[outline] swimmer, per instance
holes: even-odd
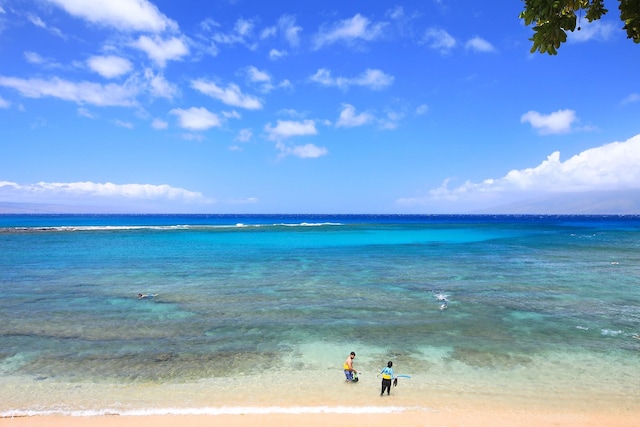
[[[439,308],[441,309],[439,310],[444,310],[448,308],[448,307],[446,303],[442,303],[444,304],[441,304]]]
[[[153,298],[155,297],[159,295],[157,294],[146,294],[138,293],[138,299],[148,299]]]
[[[449,296],[441,293],[435,296],[436,300],[440,302],[446,302],[448,301],[447,297]]]

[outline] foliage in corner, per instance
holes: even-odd
[[[538,52],[556,55],[558,49],[562,43],[566,42],[567,36],[567,31],[575,31],[577,22],[577,12],[581,17],[584,10],[584,18],[589,22],[601,19],[608,11],[604,6],[604,0],[524,0],[524,9],[520,14],[520,18],[524,20],[525,25],[529,26],[533,25],[534,34],[530,39],[533,43],[530,53]],[[627,33],[627,37],[631,39],[636,43],[640,43],[640,0],[619,0],[620,17],[624,24],[623,28]]]

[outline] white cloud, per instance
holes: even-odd
[[[290,46],[294,47],[298,46],[300,42],[299,38],[299,34],[302,30],[302,27],[296,25],[296,20],[294,16],[288,15],[283,15],[278,22],[278,26],[283,34],[285,38],[288,42]]]
[[[236,22],[234,29],[236,33],[243,37],[251,34],[254,27],[253,21],[240,18]]]
[[[236,84],[229,84],[225,89],[212,82],[200,79],[194,81],[192,81],[191,86],[195,89],[204,94],[219,100],[228,105],[234,106],[251,110],[260,109],[262,108],[261,100],[253,96],[243,94],[240,89]]]
[[[305,120],[300,121],[278,120],[276,126],[272,128],[271,123],[266,124],[264,129],[268,135],[268,139],[275,141],[281,141],[288,138],[296,136],[304,136],[317,134],[317,131],[314,120]]]
[[[41,28],[46,29],[46,25],[42,19],[39,16],[31,14],[27,14],[27,19],[34,25]]]
[[[403,7],[401,6],[396,6],[396,7],[392,9],[387,11],[387,15],[393,19],[395,20],[399,20],[403,18],[405,16]]]
[[[327,149],[323,147],[319,147],[313,144],[307,144],[303,145],[295,146],[289,148],[288,153],[300,158],[317,158],[325,155],[328,153]]]
[[[49,80],[39,79],[24,79],[0,76],[0,86],[9,87],[18,91],[24,96],[31,98],[37,98],[49,96],[82,104],[89,104],[99,106],[135,106],[136,102],[135,98],[138,94],[138,90],[134,84],[126,83],[122,85],[114,84],[103,85],[96,83],[83,81],[78,83],[65,80],[55,77]]]
[[[38,27],[46,30],[57,36],[61,37],[62,38],[66,38],[64,35],[58,28],[49,26],[39,17],[35,15],[31,14],[27,14],[27,19],[34,25]]]
[[[355,114],[355,107],[349,104],[343,104],[342,112],[341,110],[339,117],[335,127],[354,127],[361,126],[367,124],[371,122],[375,119],[374,116],[368,113]]]
[[[276,60],[281,58],[287,55],[287,53],[286,51],[282,51],[275,49],[271,49],[269,53],[269,58],[272,60]]]
[[[575,111],[566,109],[557,111],[548,115],[543,115],[535,111],[530,111],[521,116],[521,123],[529,122],[541,135],[554,134],[560,134],[570,132],[572,123],[577,120],[577,117]]]
[[[253,135],[251,129],[246,128],[240,130],[234,140],[240,142],[248,142],[252,139]]]
[[[492,44],[480,37],[476,36],[468,41],[465,45],[466,48],[477,52],[495,52],[496,50]]]
[[[619,31],[613,23],[600,20],[597,20],[590,23],[585,18],[580,25],[581,30],[577,30],[567,33],[567,42],[586,42],[592,40],[596,40],[605,41],[609,39],[613,33]]]
[[[275,26],[271,26],[273,27],[268,27],[262,30],[260,34],[260,38],[263,39],[267,39],[272,37],[276,35],[277,33],[277,27]]]
[[[317,158],[328,154],[328,150],[323,147],[319,147],[314,144],[308,144],[293,146],[289,146],[281,142],[276,143],[276,147],[280,152],[280,157],[284,157],[290,155],[301,158]]]
[[[67,13],[97,25],[108,26],[124,31],[145,31],[157,33],[167,30],[178,30],[177,24],[160,12],[156,6],[146,0],[93,0],[89,1],[81,0],[47,0],[64,9]]]
[[[335,86],[346,90],[350,86],[360,86],[367,87],[372,89],[379,90],[391,85],[394,81],[394,77],[383,72],[377,69],[368,69],[359,75],[353,78],[339,77],[335,78],[331,76],[331,71],[325,68],[320,68],[314,75],[310,77],[310,80],[325,86]]]
[[[385,117],[378,119],[378,127],[382,130],[391,130],[396,129],[400,120],[404,117],[404,113],[400,112],[392,111],[387,111]]]
[[[265,71],[260,70],[252,65],[247,68],[247,76],[250,83],[254,83],[258,85],[260,91],[264,93],[270,92],[274,87],[271,81],[271,76]]]
[[[34,64],[43,64],[47,61],[41,55],[35,52],[27,51],[28,52],[24,52],[24,56],[27,62]]]
[[[160,67],[165,67],[168,60],[180,60],[184,56],[189,54],[189,49],[185,42],[180,38],[174,37],[164,40],[158,36],[150,37],[142,34],[137,40],[131,43],[132,46],[145,52],[151,60],[155,61]]]
[[[163,130],[168,128],[168,124],[167,122],[157,118],[153,120],[151,124],[152,128],[158,130]]]
[[[255,82],[259,82],[263,83],[272,81],[270,76],[266,71],[262,71],[257,68],[253,66],[248,66],[247,71],[250,81]]]
[[[386,23],[378,23],[372,24],[370,20],[357,13],[353,18],[342,20],[332,25],[322,27],[314,39],[314,48],[318,49],[337,42],[343,41],[349,44],[359,40],[370,41],[374,40],[382,36]]]
[[[35,52],[29,51],[25,51],[23,55],[24,55],[26,61],[31,64],[39,65],[44,66],[50,68],[62,68],[61,64],[55,62],[48,58],[43,57],[43,56]]]
[[[6,109],[10,107],[11,103],[0,96],[0,108],[2,108]]]
[[[251,48],[255,47],[248,41],[253,34],[254,25],[254,21],[241,18],[236,21],[232,32],[227,33],[219,32],[214,32],[211,36],[211,40],[215,43],[225,45],[243,44]],[[220,25],[213,21],[208,21],[205,29],[208,30],[219,27]]]
[[[423,43],[427,44],[427,46],[433,49],[438,50],[442,53],[447,53],[456,46],[456,40],[446,31],[442,29],[436,28],[430,28],[426,30],[422,40]]]
[[[165,185],[139,184],[116,184],[112,183],[76,182],[63,183],[53,182],[41,182],[34,184],[22,184],[6,181],[0,181],[0,200],[16,202],[25,202],[54,203],[74,201],[78,203],[87,203],[87,198],[108,200],[114,198],[134,199],[142,201],[147,200],[161,200],[195,202],[211,202],[200,193]]]
[[[149,86],[149,91],[153,96],[171,99],[178,93],[178,89],[173,85],[167,81],[161,73],[156,74],[149,68],[144,71],[144,76]]]
[[[409,198],[398,200],[403,205],[420,204],[441,200],[468,202],[489,202],[502,204],[517,197],[522,199],[532,195],[605,191],[612,191],[640,189],[640,134],[622,142],[614,142],[586,150],[564,161],[560,161],[560,153],[556,151],[535,167],[511,171],[501,178],[489,178],[477,183],[468,181],[454,189],[449,189],[449,178],[439,188],[431,190],[427,198]]]
[[[130,72],[133,68],[130,61],[121,57],[111,55],[109,56],[92,56],[87,61],[88,66],[95,72],[106,78],[113,78],[121,76]]]
[[[285,79],[276,85],[272,83],[272,79],[271,75],[267,72],[259,69],[253,66],[249,66],[246,70],[249,83],[256,85],[259,91],[263,93],[268,93],[277,88],[291,88],[292,86],[291,82]]]
[[[240,119],[241,117],[241,116],[237,111],[233,110],[231,111],[223,111],[221,112],[222,116],[226,119],[232,118],[236,119]]]
[[[197,131],[201,131],[206,130],[212,127],[220,127],[222,123],[219,117],[215,114],[202,107],[193,107],[186,110],[182,109],[173,109],[169,113],[178,116],[179,124],[182,128]]]

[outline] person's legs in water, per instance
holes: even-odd
[[[381,397],[384,393],[385,389],[387,390],[387,394],[390,395],[391,381],[390,379],[383,379],[382,382]]]
[[[353,381],[353,371],[345,370],[344,369],[345,376],[347,381]]]

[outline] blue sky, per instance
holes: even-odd
[[[640,211],[640,46],[626,39],[614,0],[605,2],[611,12],[602,21],[582,24],[554,56],[529,53],[531,32],[518,17],[524,2],[417,0],[393,2],[298,1],[50,0],[0,0],[0,207],[7,211],[258,213],[418,213],[619,211]]]

